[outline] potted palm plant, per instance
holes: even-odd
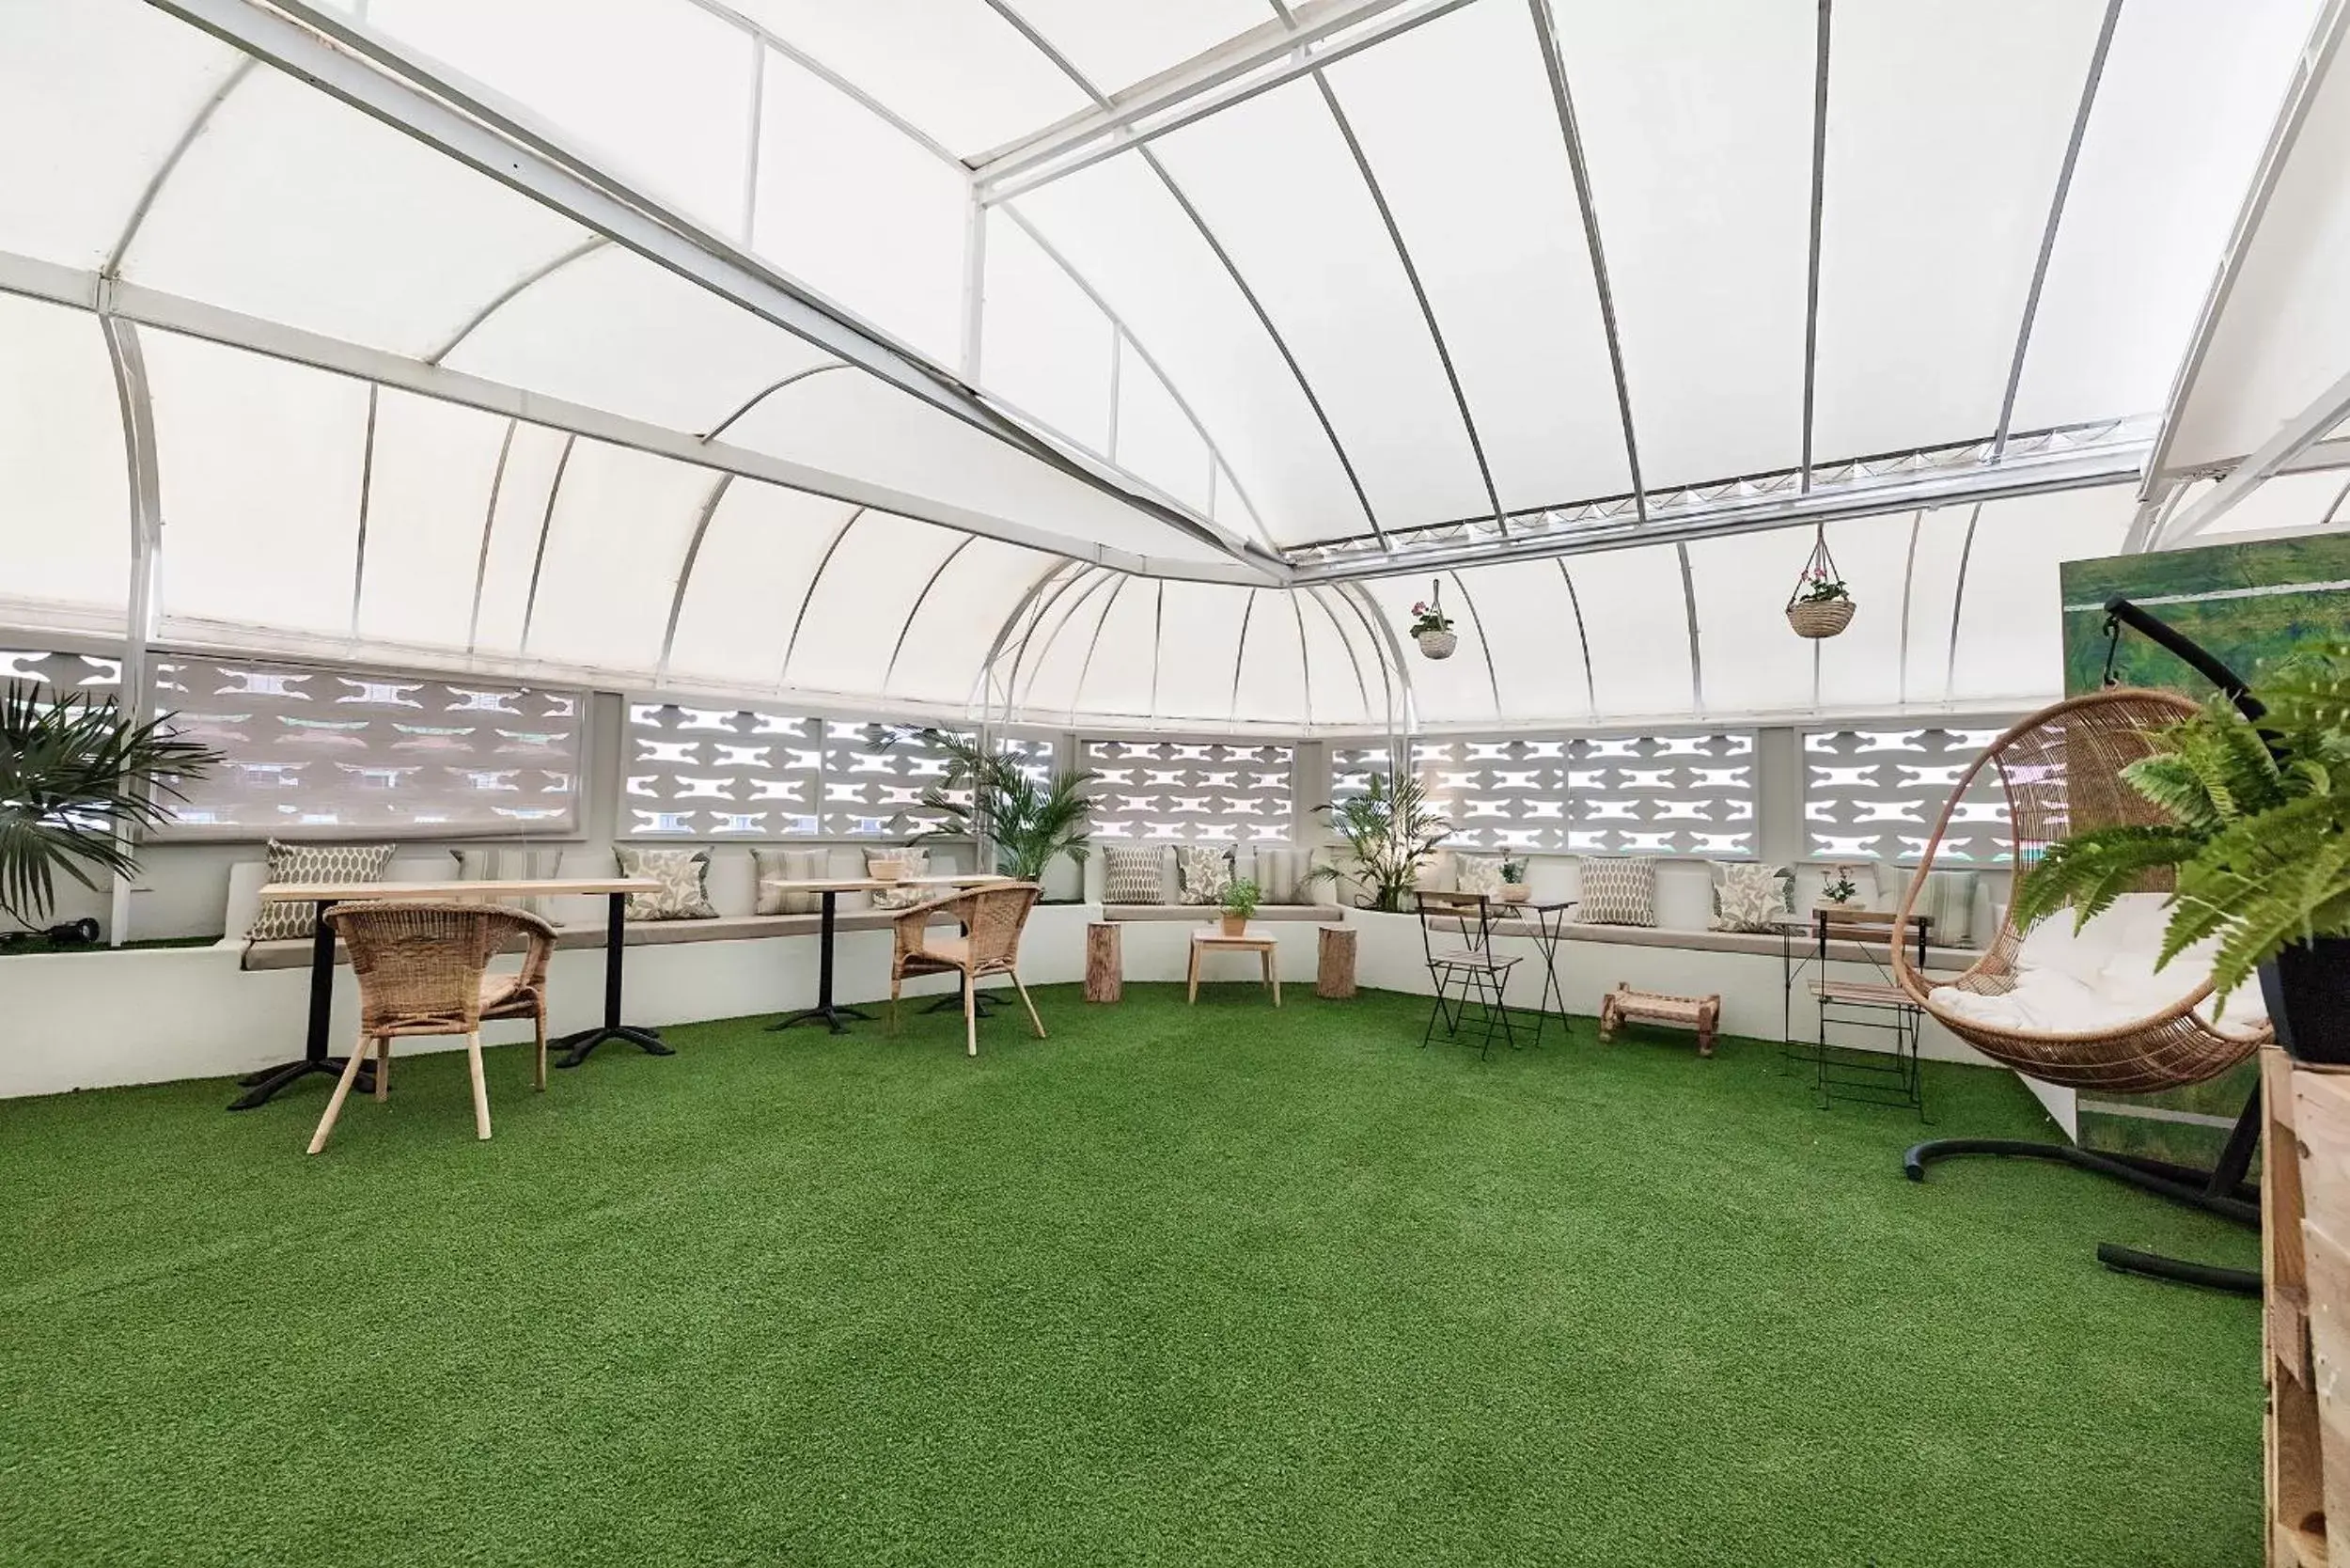
[[[1370,909],[1399,912],[1424,861],[1450,833],[1450,823],[1429,808],[1425,786],[1418,779],[1404,777],[1389,781],[1384,774],[1372,773],[1363,794],[1316,808],[1342,841],[1342,854],[1353,863],[1350,870],[1330,864],[1313,868],[1310,879],[1334,883],[1350,878],[1368,889]]]
[[[1021,882],[1039,882],[1054,860],[1063,855],[1081,866],[1089,857],[1092,785],[1101,776],[1092,770],[1062,770],[1042,782],[1013,755],[982,749],[975,738],[927,729],[919,733],[949,758],[947,773],[922,794],[922,808],[939,818],[939,825],[914,836],[916,840],[937,838],[964,839],[993,843],[996,870]]]
[[[36,926],[53,911],[59,872],[95,892],[102,877],[135,872],[137,835],[170,820],[184,785],[201,779],[223,760],[220,753],[170,732],[171,714],[135,724],[114,698],[67,691],[46,696],[30,682],[12,682],[0,697],[0,909],[24,927]]]
[[[1251,879],[1234,879],[1227,886],[1222,899],[1221,918],[1222,933],[1229,937],[1246,936],[1247,922],[1254,915],[1261,901],[1261,893],[1258,883]]]
[[[2350,644],[2336,644],[2278,661],[2252,693],[2264,713],[2256,724],[2223,699],[2157,733],[2158,751],[2122,770],[2123,780],[2168,817],[2168,823],[2092,828],[2050,847],[2018,882],[2013,913],[2020,929],[2070,904],[2082,924],[2154,873],[2170,873],[2175,885],[2158,967],[2199,941],[2219,939],[2211,975],[2217,1002],[2258,975],[2280,1044],[2306,1060],[2350,1063]]]

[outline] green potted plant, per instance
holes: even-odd
[[[1388,912],[1400,911],[1423,862],[1450,833],[1450,823],[1429,808],[1425,786],[1418,779],[1404,777],[1390,781],[1384,774],[1372,773],[1363,794],[1316,808],[1342,842],[1342,854],[1353,865],[1347,870],[1327,863],[1309,871],[1310,880],[1335,883],[1350,877],[1369,890],[1369,908]]]
[[[1080,866],[1089,858],[1092,784],[1101,776],[1091,770],[1065,769],[1041,783],[1015,756],[982,749],[975,739],[932,729],[918,732],[949,758],[948,771],[922,795],[921,807],[940,819],[939,825],[914,836],[915,841],[941,838],[992,842],[997,870],[1021,882],[1039,882],[1054,859],[1064,855]]]
[[[1859,890],[1853,874],[1855,869],[1849,866],[1839,865],[1832,868],[1825,877],[1816,907],[1843,910],[1852,907]]]
[[[135,873],[137,834],[170,820],[185,783],[200,780],[223,760],[220,753],[170,732],[171,714],[134,724],[115,698],[67,691],[45,697],[32,682],[12,682],[0,697],[0,910],[28,928],[45,919],[54,907],[58,872],[96,892],[102,876]]]
[[[1222,901],[1221,922],[1222,934],[1231,938],[1246,935],[1247,922],[1254,915],[1262,899],[1259,883],[1251,879],[1242,878],[1231,881],[1226,887]]]
[[[1500,870],[1502,882],[1499,896],[1504,902],[1524,902],[1530,897],[1530,889],[1527,882],[1528,861],[1524,856],[1511,856],[1503,859]]]
[[[2258,975],[2280,1043],[2305,1060],[2350,1063],[2350,642],[2305,651],[2270,666],[2252,692],[2265,713],[2256,725],[2224,699],[2155,733],[2159,750],[2122,770],[2123,780],[2170,820],[2164,823],[2095,827],[2050,847],[2017,883],[2012,914],[2020,930],[2069,904],[2082,925],[2152,873],[2170,872],[2174,885],[2158,968],[2199,941],[2219,938],[2211,974],[2217,1002]]]

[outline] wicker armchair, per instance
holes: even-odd
[[[1026,919],[1041,890],[1036,884],[1007,883],[967,891],[911,907],[894,919],[890,1027],[895,1029],[902,980],[911,974],[953,973],[961,975],[968,1055],[977,1057],[975,982],[984,975],[1009,974],[1029,1015],[1038,1039],[1047,1034],[1015,969],[1018,948]],[[963,926],[964,934],[958,936],[932,935],[930,926],[951,919]]]
[[[484,902],[387,902],[346,903],[324,914],[349,949],[360,993],[361,1032],[307,1150],[313,1155],[322,1151],[362,1064],[372,1052],[376,1058],[374,1090],[377,1100],[387,1096],[393,1037],[465,1034],[477,1131],[480,1139],[492,1137],[479,1029],[484,1019],[530,1018],[536,1028],[535,1088],[545,1090],[547,1071],[547,966],[555,944],[555,929],[536,915]],[[528,940],[522,967],[516,974],[490,973],[487,965],[520,934]]]

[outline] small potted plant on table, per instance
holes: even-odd
[[[1223,896],[1221,918],[1222,934],[1229,937],[1246,936],[1247,922],[1261,902],[1261,889],[1257,881],[1243,878],[1229,883]]]
[[[1501,885],[1499,896],[1504,902],[1524,902],[1530,897],[1530,889],[1527,881],[1528,862],[1523,856],[1503,858],[1501,869]]]
[[[1859,889],[1853,876],[1854,867],[1839,865],[1832,868],[1825,877],[1819,899],[1814,907],[1819,910],[1842,911],[1856,907]]]

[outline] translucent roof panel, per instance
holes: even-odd
[[[551,503],[578,442],[574,438],[536,426],[517,424],[494,477],[494,497],[486,516],[488,532],[478,565],[471,646],[484,652],[511,655],[520,653]]]
[[[1237,721],[1277,725],[1300,723],[1310,708],[1308,677],[1298,619],[1284,591],[1250,589],[1244,633],[1237,651],[1237,677],[1231,715]]]
[[[1165,137],[1156,145],[1172,174],[1238,265],[1295,353],[1355,463],[1375,509],[1413,521],[1436,521],[1492,510],[1436,353],[1386,232],[1330,114],[1309,81],[1275,89]]]
[[[1908,579],[1910,515],[1893,515],[1832,522],[1825,531],[1828,549],[1859,610],[1843,634],[1819,644],[1816,706],[1833,710],[1896,707],[1902,701],[1904,618],[1902,604]],[[1801,545],[1802,535],[1778,535],[1791,557]]]
[[[1099,88],[1114,93],[1271,21],[1265,0],[1186,0],[1175,6],[1161,0],[1020,0],[1019,13]]]
[[[891,698],[939,703],[967,703],[981,698],[979,678],[1006,621],[1029,588],[1058,562],[1041,554],[985,539],[970,539],[948,562],[900,633],[901,646],[885,689]]]
[[[269,358],[151,332],[142,339],[151,385],[164,527],[158,595],[164,619],[344,637],[352,631],[368,386]]]
[[[1442,581],[1442,602],[1447,614],[1455,621],[1460,643],[1455,654],[1444,661],[1424,660],[1407,634],[1413,604],[1429,600],[1434,586],[1424,577],[1374,579],[1359,585],[1374,617],[1395,631],[1406,658],[1415,713],[1422,724],[1490,722],[1498,716],[1485,645],[1478,635],[1468,612],[1468,597],[1449,574]]]
[[[982,0],[861,0],[851,6],[826,0],[734,0],[734,8],[802,47],[958,154],[978,153],[1090,105],[1085,96]]]
[[[1250,598],[1250,590],[1206,584],[1169,582],[1165,598],[1164,624],[1183,630],[1181,640],[1162,649],[1157,679],[1157,713],[1173,720],[1191,719],[1208,727],[1230,722],[1235,705],[1234,672],[1241,629]]]
[[[1113,375],[1136,367],[1113,367],[1112,325],[1083,291],[1024,230],[998,213],[990,218],[985,243],[985,306],[980,381],[992,392],[1095,451],[1109,454]]]
[[[1558,115],[1525,6],[1471,6],[1333,66],[1328,74],[1399,225],[1448,345],[1504,508],[1516,509],[1627,490],[1630,476],[1600,311]],[[1431,101],[1447,103],[1446,113],[1429,114]],[[1429,519],[1402,507],[1407,520]]]
[[[2061,604],[2058,563],[2119,554],[2133,510],[2126,488],[2073,492],[1985,504],[1976,521],[1961,593],[1950,699],[1981,702],[2004,698],[2021,704],[2051,699],[2061,692]]]
[[[1082,668],[1065,713],[1148,715],[1152,710],[1152,685],[1162,652],[1160,583],[1147,579],[1124,577],[1100,596],[1101,608],[1080,620],[1078,630],[1086,634],[1081,643],[1073,643],[1069,651],[1080,654]]]
[[[603,164],[723,232],[740,235],[755,49],[740,30],[683,0],[370,0],[364,9],[367,24],[515,100]]]
[[[654,668],[677,579],[698,507],[714,478],[705,469],[583,439],[572,449],[551,507],[534,569],[523,651],[569,665],[631,672]]]
[[[1602,718],[1691,712],[1695,703],[1684,599],[1678,553],[1668,545],[1579,556],[1571,561],[1582,627],[1589,651],[1598,715]]]
[[[956,170],[829,85],[781,56],[771,55],[765,79],[754,246],[787,271],[886,332],[943,363],[953,364],[959,353],[968,183]]]
[[[1156,177],[1136,159],[1124,158],[1100,164],[1010,204],[1030,219],[1093,285],[1193,404],[1218,447],[1233,463],[1277,537],[1288,541],[1366,532],[1371,526],[1333,446],[1296,379],[1212,248]]]
[[[1804,3],[1720,5],[1712,0],[1651,0],[1637,6],[1604,0],[1554,0],[1604,237],[1647,484],[1654,487],[1786,467],[1799,460],[1815,8]]]
[[[510,422],[487,414],[388,389],[378,394],[369,456],[366,547],[360,574],[356,635],[386,644],[414,644],[464,650],[472,633],[472,593],[478,571],[492,490]]]
[[[241,78],[163,186],[124,259],[129,279],[255,316],[419,357],[428,353],[478,306],[528,271],[586,239],[585,229],[274,70],[261,68]]]
[[[848,693],[876,692],[882,689],[900,632],[931,577],[958,541],[949,531],[869,510],[842,533],[808,602],[785,674],[786,683],[805,689]]]
[[[1211,453],[1158,375],[1138,361],[1120,366],[1116,452],[1120,464],[1195,509],[1204,510],[1211,503]]]
[[[666,675],[684,684],[761,692],[778,685],[801,599],[854,507],[752,482],[730,483],[711,513],[685,586]]]
[[[1324,727],[1376,727],[1385,725],[1388,704],[1384,666],[1363,640],[1362,631],[1324,591],[1308,590],[1288,595],[1294,617],[1301,622],[1309,722]]]
[[[2018,429],[2043,428],[2160,408],[2264,142],[2312,8],[2309,0],[2243,0],[2221,14],[2199,0],[2131,0],[2123,8],[2066,204],[2014,411]]]
[[[2171,471],[2248,454],[2335,384],[2350,359],[2350,292],[2340,285],[2350,261],[2350,69],[2341,64],[2339,45],[2314,93],[2240,264],[2186,407],[2182,410],[2166,466]]]
[[[86,0],[74,6],[20,3],[0,7],[0,248],[83,267],[97,267],[113,253],[146,188],[207,102],[242,66],[237,52],[133,0]],[[70,137],[57,134],[61,125],[75,128]]]
[[[1995,428],[2039,243],[2104,8],[2090,0],[1848,0],[1834,10],[1824,200],[1814,455],[1860,455],[1980,437]]]
[[[1815,647],[1792,634],[1783,614],[1785,602],[1810,551],[1811,536],[1801,529],[1742,534],[1690,544],[1691,578],[1696,595],[1707,709],[1726,713],[1779,711],[1810,705],[1815,679]],[[1884,614],[1883,584],[1863,584],[1854,591],[1870,601],[1871,613]]]
[[[98,320],[81,312],[0,296],[0,547],[10,566],[0,597],[95,608],[118,620],[126,599],[133,528],[120,406]]]

